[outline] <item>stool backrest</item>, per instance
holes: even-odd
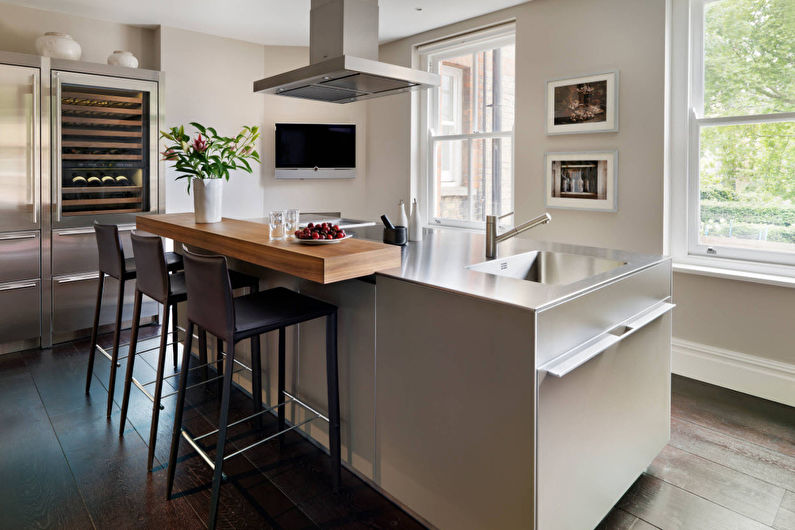
[[[209,256],[197,254],[186,250],[184,256],[184,267],[186,280],[187,300],[187,319],[211,333],[232,343],[233,339],[235,317],[232,291],[228,271],[226,257],[214,255]]]
[[[169,295],[169,280],[162,240],[157,236],[146,236],[134,233],[131,236],[136,265],[136,286],[138,290],[157,301],[164,304],[167,300]]]
[[[99,265],[99,270],[117,279],[121,279],[125,271],[124,256],[121,242],[118,231],[118,226],[111,224],[102,224],[95,222],[94,226],[98,250]]]

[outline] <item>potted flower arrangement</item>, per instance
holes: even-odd
[[[222,185],[224,179],[228,181],[232,170],[241,170],[252,174],[252,168],[249,161],[260,162],[260,157],[255,148],[255,143],[259,136],[259,128],[255,126],[246,126],[234,137],[220,136],[213,127],[207,127],[195,122],[190,122],[197,132],[196,137],[192,139],[185,131],[184,126],[174,127],[167,131],[161,131],[161,138],[169,142],[162,154],[165,161],[174,162],[173,166],[179,174],[176,179],[188,179],[187,189],[189,194],[193,185],[194,209],[197,223],[212,223],[221,221]]]

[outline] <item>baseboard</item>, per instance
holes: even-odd
[[[675,338],[672,341],[672,369],[673,373],[795,407],[795,364],[791,364],[684,340]]]

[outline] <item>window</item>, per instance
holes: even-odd
[[[437,224],[470,227],[482,226],[486,215],[503,215],[513,211],[513,133],[515,88],[514,24],[502,26],[422,47],[420,51],[423,67],[441,76],[441,86],[424,92],[422,150],[425,160],[425,187],[427,191],[430,219]]]
[[[791,0],[693,0],[691,18],[691,64],[687,203],[688,207],[687,248],[689,254],[777,264],[795,264],[795,47],[795,11]]]

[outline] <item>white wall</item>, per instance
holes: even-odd
[[[0,3],[0,50],[22,53],[37,54],[35,47],[35,39],[45,32],[52,31],[70,34],[82,46],[82,60],[91,62],[106,63],[107,56],[117,49],[132,51],[139,59],[142,68],[156,68],[154,30],[58,13],[8,4]]]

